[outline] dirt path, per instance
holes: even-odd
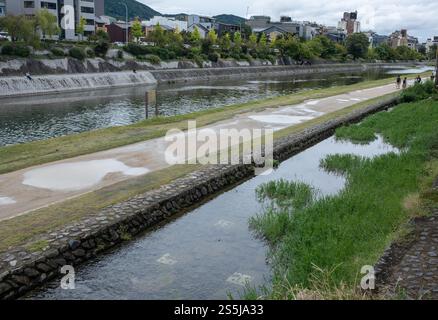
[[[6,174],[0,175],[0,220],[9,218],[101,188],[133,177],[169,167],[165,159],[165,152],[170,143],[162,137],[118,148],[28,168]],[[253,129],[270,128],[275,131],[300,124],[328,113],[342,109],[364,101],[388,94],[396,91],[396,87],[392,84],[314,100],[308,100],[301,104],[268,109],[262,112],[241,114],[233,118],[204,127],[219,132],[220,129]]]

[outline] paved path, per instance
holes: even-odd
[[[0,220],[9,218],[98,189],[133,177],[168,167],[164,155],[169,143],[162,138],[158,138],[122,147],[28,168],[14,172],[0,175]],[[316,100],[309,100],[301,104],[268,109],[262,112],[255,112],[238,115],[232,118],[203,128],[212,129],[217,132],[221,129],[232,128],[240,129],[271,128],[275,131],[299,124],[327,113],[342,109],[360,102],[397,91],[392,84],[374,88],[354,91],[349,93]]]
[[[400,298],[415,299],[438,299],[438,209],[434,209],[431,216],[416,220],[414,233],[416,237],[412,245],[406,252],[398,265],[393,267],[393,270],[388,282],[390,283],[390,294]]]

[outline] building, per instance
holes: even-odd
[[[227,33],[232,34],[236,33],[237,32],[241,32],[241,26],[239,25],[227,24],[219,22],[216,22],[215,25],[215,29],[218,35],[221,36],[222,36]]]
[[[4,0],[0,0],[0,17],[5,15],[6,13],[6,4]]]
[[[19,15],[23,14],[29,16],[33,16],[39,10],[46,9],[55,16],[57,17],[58,23],[62,30],[61,38],[69,40],[76,40],[78,37],[75,30],[65,30],[62,27],[62,21],[64,17],[63,8],[65,6],[71,6],[75,9],[74,14],[74,22],[75,29],[81,17],[85,19],[86,23],[84,30],[84,36],[86,37],[94,33],[96,29],[95,23],[96,15],[103,15],[104,9],[104,0],[6,0],[6,13],[14,15]]]
[[[115,42],[123,43],[127,42],[126,35],[126,30],[127,26],[126,23],[122,22],[116,22],[106,26],[106,27],[110,41],[114,43]],[[131,28],[129,24],[128,29],[128,37],[130,40],[131,36]]]
[[[427,39],[427,41],[425,45],[426,49],[426,51],[428,54],[431,50],[433,46],[438,46],[438,36],[435,36],[432,38]]]
[[[418,50],[419,44],[418,38],[414,37],[408,35],[407,29],[403,29],[399,31],[398,30],[394,32],[389,36],[388,43],[392,48],[396,48],[402,46],[406,46],[412,49],[417,50]]]
[[[142,21],[142,26],[143,26],[148,28],[156,26],[158,24],[166,29],[170,29],[182,31],[187,31],[188,29],[188,21],[184,21],[178,20],[173,17],[155,16],[149,20]]]
[[[338,25],[338,29],[344,30],[346,32],[347,36],[354,33],[359,33],[360,31],[360,22],[357,20],[358,16],[357,10],[356,12],[344,12],[343,18],[339,21]]]
[[[319,29],[319,34],[325,36],[331,40],[338,43],[344,43],[345,39],[346,39],[347,35],[346,31],[335,26],[321,26]]]
[[[200,25],[204,27],[205,29],[209,30],[214,29],[215,23],[215,19],[209,17],[196,15],[192,14],[193,15],[188,15],[187,18],[188,27],[190,27],[193,25]]]
[[[252,29],[254,33],[258,34],[263,33],[270,39],[275,37],[288,35],[292,35],[297,36],[306,40],[310,40],[316,35],[316,31],[315,24],[308,22],[293,21],[291,17],[284,16],[277,22],[273,22],[269,16],[253,16],[245,23]]]

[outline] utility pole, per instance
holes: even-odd
[[[436,53],[436,61],[435,76],[435,86],[438,86],[438,48],[437,46]]]
[[[128,44],[129,40],[129,31],[128,14],[128,8],[126,4],[127,3],[121,2],[119,3],[125,6],[126,14],[126,30],[125,39],[125,43]]]

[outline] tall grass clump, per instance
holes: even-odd
[[[292,182],[269,183],[258,190],[263,190],[261,200],[269,199],[275,203],[267,207],[264,213],[251,220],[251,225],[259,233],[265,236],[270,245],[270,251],[273,273],[271,298],[284,299],[297,298],[296,294],[305,292],[318,298],[343,297],[356,298],[361,296],[358,287],[361,267],[365,265],[374,265],[385,249],[397,236],[410,217],[403,203],[407,196],[419,191],[422,182],[428,176],[427,165],[436,159],[438,144],[438,103],[431,99],[415,103],[403,104],[396,107],[390,112],[381,112],[366,119],[359,125],[349,127],[351,136],[356,136],[362,130],[382,135],[387,142],[403,150],[399,153],[390,153],[370,159],[348,155],[332,155],[321,161],[322,166],[331,171],[345,174],[347,180],[346,187],[337,195],[314,199],[303,206],[293,207],[293,198],[296,194],[297,186]],[[324,275],[322,282],[315,281],[319,276]],[[279,199],[281,205],[276,204]],[[345,135],[346,140],[350,135]]]

